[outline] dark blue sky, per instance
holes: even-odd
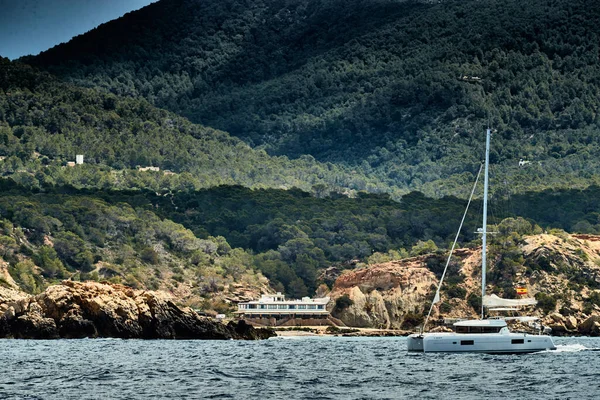
[[[0,56],[14,59],[24,55],[36,54],[60,43],[69,41],[72,37],[86,32],[103,23],[117,18],[130,11],[139,9],[157,0],[0,0]]]

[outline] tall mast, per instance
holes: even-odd
[[[486,263],[487,229],[487,205],[488,197],[489,163],[489,154],[490,144],[491,130],[489,127],[486,132],[486,145],[485,158],[484,181],[483,217],[482,238],[482,299],[481,318],[484,319],[484,307],[483,302],[486,292]]]

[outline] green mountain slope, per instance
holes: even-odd
[[[338,195],[320,199],[300,190],[250,189],[239,186],[221,187],[164,195],[147,190],[125,191],[48,186],[33,192],[28,188],[3,179],[0,183],[0,248],[0,257],[9,263],[8,269],[14,279],[30,291],[64,277],[111,279],[141,287],[165,287],[171,290],[182,290],[190,299],[213,298],[214,285],[233,290],[237,284],[245,284],[255,288],[261,284],[261,274],[269,278],[271,287],[297,297],[314,293],[321,283],[332,284],[334,279],[343,269],[426,253],[449,247],[453,239],[466,201],[452,197],[432,199],[415,192],[405,196],[399,203],[384,195],[362,194],[353,199]],[[543,229],[560,228],[573,232],[600,233],[600,220],[598,216],[600,187],[591,187],[584,191],[552,191],[515,196],[490,208],[490,223],[500,225],[489,230],[502,231],[503,235],[541,233]],[[477,246],[476,228],[480,225],[481,204],[475,200],[460,238],[462,244]],[[499,253],[493,257],[500,265],[510,269],[512,254],[501,239],[493,239]],[[430,264],[430,268],[435,271],[444,264]],[[44,261],[45,251],[52,260]],[[29,259],[34,263],[19,264]]]
[[[342,164],[385,181],[390,186],[418,189],[432,195],[455,192],[477,170],[481,155],[482,129],[489,122],[496,130],[492,160],[500,166],[498,176],[519,191],[559,186],[586,186],[600,170],[598,123],[600,68],[598,61],[600,5],[592,0],[519,1],[471,0],[432,2],[385,0],[375,1],[341,0],[249,1],[229,0],[162,0],[27,60],[75,83],[103,88],[113,93],[144,97],[156,105],[170,109],[195,121],[227,131],[253,145],[264,145],[267,152],[295,157],[308,153],[320,160]],[[534,162],[524,171],[517,169],[520,157]]]
[[[196,238],[190,230],[168,219],[160,218],[152,209],[133,206],[127,202],[109,203],[96,196],[75,191],[68,193],[53,192],[35,193],[2,178],[0,185],[0,286],[17,287],[30,293],[39,293],[47,286],[63,279],[82,280],[106,280],[139,288],[167,290],[175,294],[180,302],[224,313],[230,307],[224,300],[245,291],[255,296],[268,287],[268,281],[255,268],[251,254],[241,249],[232,249],[223,237]]]
[[[320,163],[308,156],[292,161],[285,157],[271,157],[261,150],[256,150],[223,132],[191,123],[186,119],[153,106],[143,99],[125,98],[63,83],[45,73],[40,73],[26,65],[0,59],[0,157],[0,172],[22,184],[36,187],[52,184],[58,185],[71,184],[79,187],[108,188],[140,188],[160,191],[196,189],[226,184],[237,184],[254,187],[302,188],[322,195],[332,190],[391,190],[375,180],[329,164]],[[75,154],[84,154],[85,164],[71,168],[64,167],[68,161],[75,160]],[[160,171],[141,171],[135,167],[158,167]]]

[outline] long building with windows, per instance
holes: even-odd
[[[247,321],[263,325],[279,326],[280,325],[327,325],[329,314],[327,308],[330,298],[328,297],[312,299],[306,296],[300,300],[286,300],[284,295],[279,292],[277,294],[271,295],[262,295],[259,300],[239,303],[236,313]]]

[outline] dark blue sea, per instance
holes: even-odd
[[[557,351],[525,355],[441,354],[406,354],[406,338],[287,337],[254,342],[236,341],[152,341],[105,339],[40,341],[28,340],[0,340],[0,399],[316,399],[580,399],[600,399],[600,351],[600,338],[556,338]]]

